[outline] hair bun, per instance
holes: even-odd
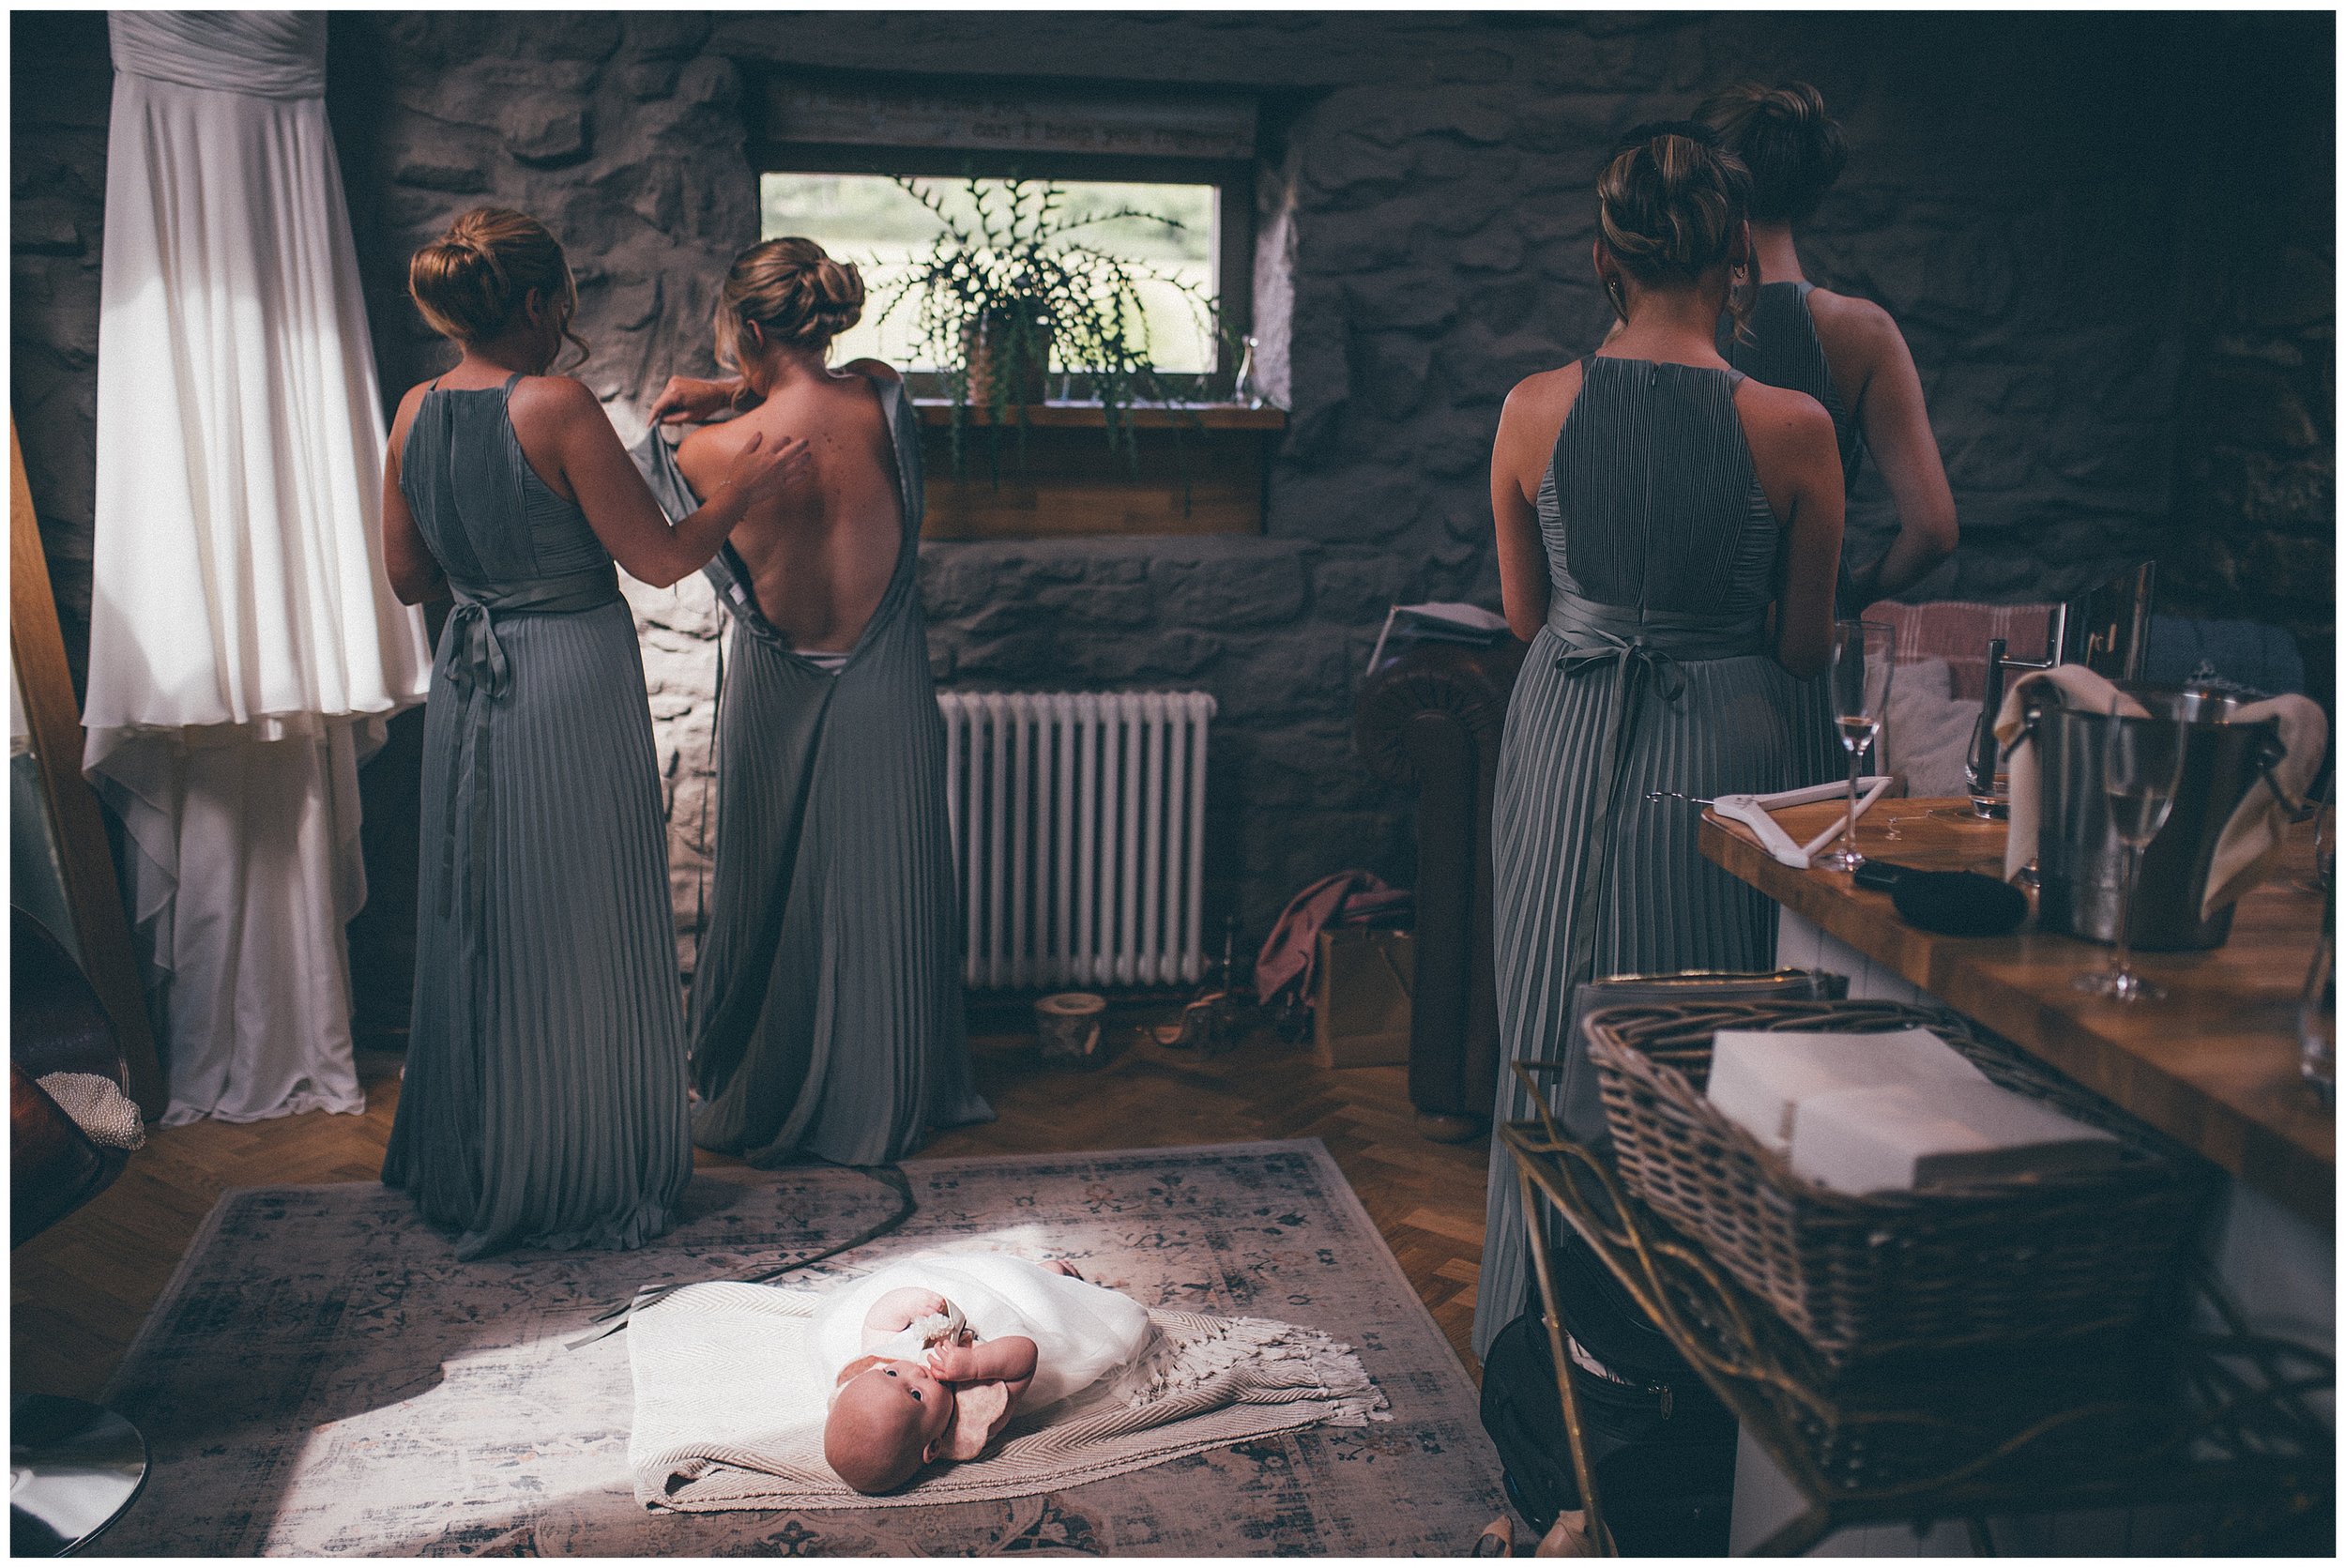
[[[527,296],[534,290],[562,313],[564,335],[584,351],[584,344],[568,330],[568,317],[576,308],[575,284],[560,245],[543,224],[531,216],[506,208],[475,208],[458,216],[439,238],[415,251],[410,263],[409,292],[429,325],[443,335],[465,343],[494,338],[510,327]]]
[[[859,270],[853,264],[837,262],[812,239],[789,236],[761,242],[742,252],[731,266],[720,296],[717,321],[720,358],[738,364],[745,328],[754,324],[763,335],[820,349],[861,318],[866,291]]]
[[[1718,130],[1725,144],[1750,169],[1752,179],[1751,216],[1761,221],[1805,222],[1844,169],[1848,154],[1840,128],[1828,114],[1820,93],[1810,84],[1796,82],[1769,86],[1745,82],[1713,94],[1699,110],[1699,118]]]
[[[1750,178],[1735,157],[1692,135],[1668,129],[1621,152],[1607,164],[1598,182],[1600,232],[1608,250],[1624,269],[1639,280],[1690,282],[1727,259],[1746,206]]]

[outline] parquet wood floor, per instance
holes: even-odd
[[[1000,1116],[993,1124],[947,1133],[921,1152],[937,1156],[1048,1152],[1311,1136],[1325,1142],[1470,1374],[1478,1372],[1468,1347],[1481,1248],[1486,1144],[1435,1145],[1417,1134],[1401,1067],[1325,1071],[1314,1064],[1308,1045],[1283,1043],[1266,1032],[1211,1058],[1135,1041],[1134,1019],[1112,1014],[1110,1037],[1129,1043],[1109,1065],[1080,1074],[1045,1071],[1034,1058],[1031,1037],[990,1035],[975,1042],[980,1083]],[[15,1387],[93,1398],[113,1373],[221,1192],[235,1187],[375,1180],[397,1102],[399,1055],[360,1052],[369,1106],[362,1117],[312,1114],[240,1126],[208,1121],[156,1133],[105,1194],[11,1255],[11,1368]],[[705,1166],[735,1163],[702,1153]]]

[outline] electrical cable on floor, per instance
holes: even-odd
[[[607,1307],[591,1320],[596,1325],[584,1334],[565,1342],[565,1347],[573,1351],[625,1329],[634,1314],[691,1283],[729,1283],[762,1284],[878,1239],[896,1230],[916,1212],[918,1207],[907,1178],[897,1165],[876,1166],[843,1166],[892,1190],[897,1201],[894,1212],[847,1238],[769,1268],[709,1281],[671,1283],[640,1290],[628,1301]]]

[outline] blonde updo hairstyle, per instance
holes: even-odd
[[[1691,285],[1714,266],[1729,263],[1747,208],[1751,176],[1733,154],[1685,134],[1666,131],[1624,148],[1607,163],[1597,182],[1601,240],[1622,272],[1647,285]],[[1741,336],[1750,309],[1747,292],[1730,288],[1728,308]],[[1625,301],[1616,298],[1614,307],[1625,315]]]
[[[1697,117],[1718,132],[1725,146],[1742,160],[1751,174],[1750,215],[1757,221],[1805,223],[1846,166],[1847,150],[1839,125],[1829,116],[1820,92],[1805,82],[1772,87],[1745,83],[1723,89],[1704,101]]]
[[[718,358],[726,368],[739,369],[745,328],[754,323],[765,337],[826,352],[832,340],[861,320],[866,292],[857,266],[834,261],[815,240],[794,236],[766,240],[741,252],[730,268],[720,294],[715,322]]]
[[[534,217],[514,210],[484,207],[462,213],[440,238],[417,251],[410,261],[409,292],[428,325],[443,336],[465,344],[493,340],[518,323],[528,293],[535,289],[556,316],[561,334],[585,358],[588,345],[570,327],[577,306],[577,287],[563,250],[549,230]]]

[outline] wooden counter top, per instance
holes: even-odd
[[[1123,417],[1135,428],[1176,428],[1276,433],[1287,428],[1287,412],[1274,407],[1227,403],[1140,404],[1123,409]],[[1097,402],[1053,402],[1025,405],[1009,411],[1013,422],[1021,417],[1030,429],[1104,429],[1105,412]],[[915,406],[924,426],[947,426],[952,422],[952,406],[949,399],[915,398]],[[966,411],[968,424],[983,426],[992,423],[991,408],[977,405]]]
[[[1903,922],[1886,893],[1854,888],[1846,873],[1789,868],[1771,859],[1745,829],[1705,812],[1699,831],[1703,854],[1795,913],[2306,1216],[2326,1226],[2335,1224],[2335,1119],[2299,1079],[2295,1008],[2318,939],[2323,900],[2290,884],[2310,865],[2311,824],[2293,828],[2278,873],[2240,901],[2227,944],[2209,951],[2139,954],[2136,967],[2169,991],[2166,1001],[2121,1006],[2071,989],[2075,974],[2109,964],[2112,949],[2025,926],[2009,937],[1960,938],[1925,933]],[[2004,825],[1958,822],[1934,813],[1961,801],[1888,799],[1860,819],[1859,848],[1869,857],[1918,867],[2001,874]],[[1843,812],[1838,802],[1782,810],[1776,817],[1795,842],[1807,842]]]

